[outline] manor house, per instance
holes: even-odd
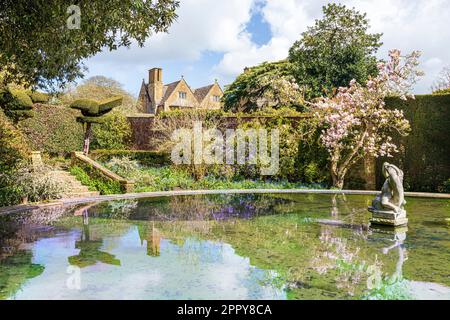
[[[162,68],[154,68],[149,71],[149,80],[148,84],[143,80],[139,96],[139,101],[145,113],[156,114],[162,111],[168,111],[178,109],[218,109],[222,108],[221,99],[223,95],[223,90],[217,82],[207,86],[192,90],[183,77],[178,81],[167,84],[163,84],[162,77]]]

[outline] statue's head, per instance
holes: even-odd
[[[386,162],[384,163],[383,164],[383,175],[386,179],[387,178],[390,176],[396,175],[403,179],[403,171],[396,166],[387,162]]]
[[[382,168],[382,172],[384,177],[387,178],[389,177],[389,171],[388,171],[390,164],[388,162],[384,162]]]

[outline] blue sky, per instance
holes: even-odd
[[[265,61],[275,61],[285,58],[291,45],[307,27],[314,24],[314,20],[322,17],[321,6],[330,2],[339,2],[366,13],[371,22],[372,32],[382,32],[384,44],[378,54],[380,58],[385,58],[389,49],[397,48],[405,52],[419,49],[423,52],[421,67],[427,75],[416,85],[415,93],[428,93],[433,82],[442,68],[450,64],[450,51],[448,47],[450,40],[450,28],[448,28],[448,18],[450,14],[450,3],[446,0],[347,0],[337,1],[313,0],[181,0],[177,21],[171,26],[168,34],[158,34],[149,39],[143,48],[133,45],[129,48],[122,48],[113,52],[103,52],[85,61],[88,68],[86,78],[96,75],[104,75],[115,79],[122,83],[127,90],[136,95],[143,78],[148,79],[148,69],[155,67],[163,67],[163,79],[166,84],[178,80],[183,75],[190,85],[195,88],[212,83],[216,78],[222,86],[231,83],[244,67],[258,64]]]

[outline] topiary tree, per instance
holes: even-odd
[[[89,150],[90,141],[92,134],[92,124],[98,123],[102,123],[104,120],[103,116],[110,112],[114,108],[119,106],[122,104],[123,98],[121,97],[115,97],[110,99],[104,100],[99,102],[94,100],[84,99],[77,100],[72,103],[70,107],[81,111],[82,115],[83,116],[77,117],[77,121],[86,126],[85,131],[83,153],[88,156]]]
[[[7,117],[9,118],[15,123],[19,122],[19,121],[33,116],[33,102],[25,90],[11,89],[7,87],[0,88],[0,106],[4,111]]]
[[[50,96],[47,94],[42,92],[30,90],[26,90],[26,94],[30,97],[33,103],[46,103],[50,100]]]

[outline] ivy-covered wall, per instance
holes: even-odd
[[[404,170],[405,176],[405,189],[411,191],[434,192],[445,192],[444,187],[445,183],[450,177],[450,94],[445,95],[417,95],[415,100],[404,101],[397,98],[389,98],[386,102],[388,108],[395,108],[404,111],[406,117],[410,122],[412,130],[409,136],[405,137],[395,137],[400,144],[400,153],[393,158],[388,159],[384,158],[377,159],[377,187],[380,188],[385,179],[381,175],[381,166],[384,161],[388,161],[397,165]]]

